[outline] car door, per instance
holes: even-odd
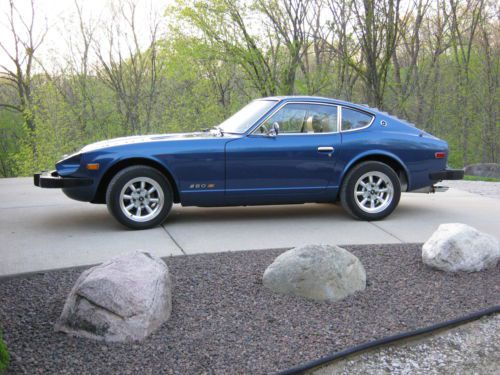
[[[263,121],[251,134],[228,143],[226,147],[226,200],[228,204],[256,204],[294,202],[321,201],[327,196],[327,188],[332,180],[336,179],[335,154],[341,143],[341,137],[339,132],[338,107],[332,104],[300,102],[286,102]],[[273,123],[280,127],[277,135],[272,135]]]

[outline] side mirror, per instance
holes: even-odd
[[[268,131],[266,135],[272,137],[276,137],[279,133],[279,124],[276,122],[275,121],[272,125],[272,128]]]

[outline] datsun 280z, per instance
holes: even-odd
[[[61,188],[68,197],[81,201],[106,204],[111,214],[121,223],[133,229],[151,228],[165,222],[174,202],[184,206],[227,206],[340,202],[346,211],[357,220],[378,220],[387,217],[398,205],[402,191],[431,190],[437,181],[463,178],[463,171],[447,169],[448,144],[411,124],[387,113],[365,106],[327,98],[295,97],[272,97],[255,100],[211,130],[192,133],[124,137],[91,144],[58,162],[55,170],[34,175],[34,185],[44,188]]]

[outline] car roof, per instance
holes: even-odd
[[[324,97],[318,96],[305,96],[295,95],[293,96],[280,96],[264,97],[259,100],[267,100],[290,101],[298,101],[296,100],[307,102],[321,102],[326,103],[337,104],[350,107],[376,115],[383,115],[391,118],[405,124],[410,126],[415,127],[415,124],[409,122],[394,115],[374,107],[371,107],[366,104],[358,104],[338,99]]]
[[[264,97],[259,100],[267,100],[290,101],[295,101],[300,100],[298,101],[315,102],[322,102],[335,104],[339,104],[349,106],[363,110],[369,112],[379,112],[377,109],[368,107],[367,105],[362,105],[341,100],[332,98],[317,96],[308,96],[295,95],[291,96],[280,96]]]

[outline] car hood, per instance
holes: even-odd
[[[164,141],[175,141],[191,139],[201,139],[214,138],[218,137],[214,133],[208,132],[197,132],[193,133],[160,134],[150,135],[130,136],[111,139],[94,143],[87,145],[79,151],[83,153],[105,148],[126,145],[141,143]]]

